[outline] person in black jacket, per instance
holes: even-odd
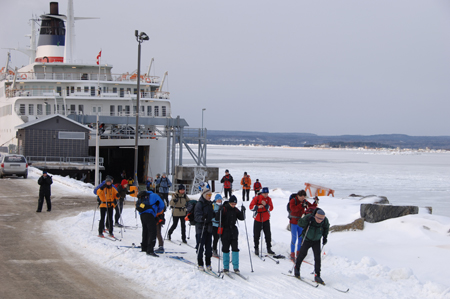
[[[197,255],[198,265],[198,269],[204,271],[203,260],[203,252],[205,252],[205,262],[207,270],[211,270],[212,242],[212,236],[213,228],[212,221],[215,216],[211,200],[212,192],[208,189],[204,189],[200,198],[195,206],[194,213],[194,217],[196,224]]]
[[[51,202],[50,198],[51,194],[51,184],[53,183],[52,178],[52,177],[47,174],[47,171],[43,171],[43,175],[38,179],[38,184],[40,185],[39,194],[38,207],[36,212],[41,212],[42,210],[44,198],[45,197],[47,208],[47,212],[51,212]]]
[[[232,195],[232,184],[234,180],[230,173],[228,169],[226,169],[225,172],[225,176],[221,179],[221,183],[223,183],[224,191],[224,197],[227,198]]]
[[[120,197],[119,198],[118,203],[115,208],[115,216],[114,214],[115,222],[115,226],[121,227],[123,225],[119,222],[123,208],[124,202],[126,195],[136,193],[133,191],[128,191],[127,186],[128,188],[128,181],[124,178],[121,183],[117,188]]]
[[[230,245],[232,250],[232,260],[233,268],[236,273],[240,273],[239,268],[239,258],[238,237],[239,233],[236,224],[237,220],[241,220],[241,221],[245,219],[245,208],[242,204],[241,211],[236,207],[237,203],[237,199],[233,194],[228,201],[224,203],[216,214],[216,220],[221,220],[220,227],[223,227],[222,241],[223,263],[223,272],[229,272],[230,254]]]

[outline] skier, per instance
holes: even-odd
[[[100,200],[100,212],[99,233],[99,237],[103,237],[103,234],[105,222],[105,216],[107,213],[107,224],[110,236],[114,238],[113,231],[113,213],[115,206],[116,199],[120,196],[117,190],[113,187],[111,178],[107,177],[104,184],[97,190],[97,194]]]
[[[298,226],[303,228],[303,232],[302,236],[304,240],[295,264],[294,275],[298,278],[300,278],[300,266],[303,260],[306,256],[309,248],[312,248],[314,254],[315,270],[315,281],[324,285],[324,281],[320,278],[321,266],[321,247],[320,241],[323,237],[322,245],[326,244],[330,225],[328,220],[325,216],[325,212],[321,209],[317,207],[312,214],[309,214],[298,220]]]
[[[155,249],[155,253],[164,253],[164,239],[162,236],[162,228],[165,223],[165,216],[164,214],[166,210],[166,207],[164,206],[163,210],[158,213],[157,214],[155,218],[156,224],[156,234],[158,241],[158,247],[156,251]]]
[[[155,193],[151,191],[141,191],[138,195],[138,200],[136,204],[138,209],[139,207],[139,212],[143,229],[142,234],[141,251],[145,252],[149,255],[156,257],[159,257],[154,251],[154,247],[156,243],[157,231],[157,227],[156,220],[157,214],[164,210],[164,203],[162,199]]]
[[[147,176],[146,185],[146,190],[149,191],[155,192],[155,185],[153,181],[152,177]]]
[[[233,178],[229,172],[229,171],[227,168],[225,171],[225,177],[224,175],[220,182],[224,184],[224,197],[227,198],[232,195],[232,188]]]
[[[172,185],[171,181],[166,177],[166,173],[162,173],[162,176],[156,180],[156,184],[159,185],[159,193],[161,198],[164,199],[165,203],[166,206],[170,206],[169,205],[168,197],[169,189]]]
[[[246,173],[248,172],[244,172],[244,176],[241,180],[241,185],[243,186],[242,193],[242,200],[245,201],[245,196],[247,196],[247,201],[249,201],[249,195],[251,187],[251,181],[250,176]]]
[[[42,210],[44,198],[45,197],[47,208],[47,212],[51,212],[51,202],[50,198],[51,194],[51,184],[53,183],[52,178],[52,177],[48,175],[47,171],[43,171],[43,172],[42,176],[38,179],[38,183],[40,186],[39,192],[38,207],[36,212],[41,212]]]
[[[262,186],[260,182],[259,183],[259,179],[256,179],[256,181],[253,186],[253,187],[255,194],[254,196],[257,196],[262,188]]]
[[[203,260],[203,252],[205,252],[205,260],[206,268],[209,272],[211,270],[212,243],[212,221],[215,216],[211,200],[212,193],[209,189],[205,189],[202,193],[200,198],[195,206],[194,215],[196,226],[197,254],[198,265],[198,269],[204,271]]]
[[[178,190],[172,198],[170,202],[170,206],[172,210],[173,223],[169,230],[168,235],[168,239],[171,240],[171,236],[173,232],[176,228],[178,224],[179,220],[181,224],[181,228],[182,242],[187,244],[186,237],[186,227],[185,223],[186,209],[187,202],[191,201],[186,194],[186,190],[185,185],[181,184],[178,186]]]
[[[271,198],[268,195],[270,190],[266,187],[263,187],[261,193],[261,194],[253,198],[248,208],[256,212],[254,216],[254,234],[255,254],[259,256],[259,240],[262,229],[264,232],[268,254],[275,254],[271,249],[271,240],[270,219],[270,215],[269,211],[273,211],[273,206]]]
[[[213,219],[213,255],[214,257],[218,257],[217,249],[217,245],[219,240],[222,236],[218,234],[219,224],[220,219],[216,220],[217,219]],[[216,194],[213,203],[214,214],[218,212],[222,204],[222,198],[221,194]]]
[[[117,190],[119,194],[119,199],[116,205],[114,219],[115,217],[115,226],[122,226],[120,223],[120,217],[123,210],[124,201],[127,194],[132,194],[135,192],[133,191],[128,191],[127,186],[128,188],[128,183],[126,179],[123,179],[121,183],[117,188]]]
[[[295,263],[295,245],[297,241],[297,257],[299,254],[300,248],[302,241],[302,228],[298,226],[298,222],[301,217],[305,214],[306,209],[311,208],[316,209],[317,205],[316,201],[312,204],[306,200],[306,190],[301,190],[296,194],[292,194],[289,204],[290,210],[289,216],[291,229],[291,255],[290,259]]]
[[[224,203],[224,204],[216,214],[216,220],[219,220],[221,217],[221,227],[223,227],[222,243],[223,261],[223,272],[229,272],[230,254],[230,245],[232,252],[232,260],[233,268],[236,273],[240,273],[239,266],[239,258],[238,237],[239,233],[236,224],[237,220],[244,220],[245,210],[243,204],[241,210],[236,208],[237,203],[237,199],[233,194],[228,201]]]

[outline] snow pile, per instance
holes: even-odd
[[[237,277],[234,281],[228,278],[218,279],[197,271],[193,266],[165,257],[170,254],[162,255],[158,258],[150,257],[134,248],[118,247],[123,245],[140,244],[141,232],[139,214],[136,219],[133,203],[127,202],[123,214],[124,224],[133,227],[123,230],[114,227],[115,235],[123,241],[113,241],[97,238],[98,210],[92,231],[93,211],[81,213],[75,216],[47,222],[48,228],[60,243],[90,261],[127,279],[134,280],[142,286],[141,293],[152,298],[228,298],[232,296],[236,298],[354,298],[450,298],[450,291],[448,279],[450,240],[449,234],[450,218],[421,213],[372,224],[366,222],[364,231],[331,233],[324,249],[321,275],[328,286],[315,288],[282,274],[291,270],[293,265],[287,258],[278,264],[268,258],[263,261],[253,254],[253,220],[248,210],[246,224],[239,222],[240,271],[249,278],[249,282]],[[285,229],[288,224],[286,205],[290,191],[276,189],[269,191],[275,207],[271,215],[272,244],[274,252],[288,257],[290,249],[290,232]],[[320,206],[327,214],[331,225],[347,224],[360,217],[358,208],[362,202],[373,202],[377,197],[367,198],[362,201],[357,198],[320,197]],[[166,251],[183,251],[187,254],[174,254],[196,262],[195,250],[185,245],[179,245],[166,241],[164,245]],[[314,266],[305,262],[314,263],[311,250],[301,268],[301,274],[308,280],[313,279]],[[79,185],[70,179],[53,177],[55,182],[86,192],[93,189],[89,186]],[[181,240],[180,224],[172,236],[172,240]],[[189,245],[195,245],[195,229],[191,228]],[[171,214],[168,210],[162,232],[166,232]],[[247,230],[249,239],[253,269],[252,274],[246,235]],[[339,293],[328,285],[342,289],[351,288],[347,294]],[[218,271],[218,259],[212,258],[213,270]],[[236,192],[239,207],[241,203],[240,192]],[[248,208],[248,201],[243,204]]]

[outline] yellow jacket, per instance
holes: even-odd
[[[116,189],[115,189],[113,185],[111,188],[107,188],[105,184],[105,188],[102,190],[103,187],[98,189],[97,191],[97,195],[98,195],[101,201],[100,208],[112,207],[115,208],[116,204],[116,199],[120,197]]]

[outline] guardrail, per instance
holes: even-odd
[[[69,157],[47,156],[27,156],[26,158],[28,163],[44,163],[44,165],[52,163],[51,164],[53,165],[58,164],[63,165],[95,165],[95,157]],[[99,158],[99,166],[103,166],[104,160],[104,158],[100,157]]]

